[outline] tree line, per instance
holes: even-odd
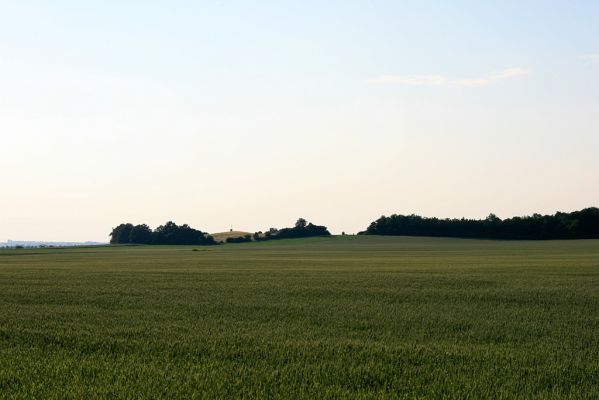
[[[146,224],[136,225],[129,223],[123,223],[114,228],[110,234],[110,244],[143,244],[166,245],[212,245],[217,243],[213,237],[208,234],[193,228],[186,224],[180,225],[170,221],[152,230]]]
[[[147,224],[134,225],[130,223],[123,223],[112,229],[110,236],[110,244],[142,244],[165,245],[213,245],[217,244],[214,238],[209,234],[193,228],[186,224],[178,226],[175,222],[170,221],[152,230]],[[308,223],[304,218],[299,218],[294,227],[281,229],[271,228],[265,232],[258,232],[240,237],[230,238],[226,240],[229,243],[235,243],[281,239],[308,237],[319,236],[327,236],[331,234],[326,227]]]
[[[592,207],[569,213],[559,212],[553,215],[546,215],[534,214],[530,216],[501,219],[492,213],[486,219],[447,219],[429,218],[416,215],[399,215],[383,216],[371,223],[365,231],[359,234],[384,235],[452,237],[501,239],[532,240],[549,239],[582,239],[599,238],[599,208]]]
[[[599,238],[599,208],[592,207],[568,213],[558,212],[552,215],[533,214],[532,216],[516,217],[502,219],[493,214],[484,219],[446,219],[423,217],[416,214],[383,216],[370,224],[367,229],[358,234],[377,235],[452,237],[524,240],[565,239],[586,239]],[[193,228],[186,224],[180,226],[171,221],[152,230],[146,224],[136,225],[124,223],[114,228],[110,234],[112,244],[198,245],[213,245],[217,243],[211,235]],[[236,243],[332,235],[326,227],[309,223],[304,218],[299,218],[293,227],[279,229],[271,228],[265,232],[261,231],[239,237],[226,238],[226,243]]]
[[[319,236],[329,236],[331,235],[326,226],[320,226],[309,223],[303,218],[299,218],[293,227],[283,228],[281,229],[271,228],[265,232],[259,231],[253,234],[249,234],[239,237],[231,237],[226,239],[226,243],[239,243],[255,241],[260,241],[284,239],[312,237]]]

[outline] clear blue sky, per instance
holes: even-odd
[[[153,227],[170,219],[212,232],[235,228],[251,231],[290,225],[300,216],[338,231],[357,232],[383,213],[418,213],[423,215],[482,217],[493,211],[501,217],[572,210],[599,203],[599,1],[511,1],[493,2],[359,1],[302,2],[92,1],[22,1],[0,1],[0,239],[63,240],[107,240],[108,231],[119,222],[148,223]]]

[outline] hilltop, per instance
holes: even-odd
[[[216,240],[214,241],[221,242],[219,241],[225,242],[227,238],[234,237],[242,237],[246,235],[251,234],[250,232],[238,231],[227,231],[225,232],[213,233],[209,234]]]

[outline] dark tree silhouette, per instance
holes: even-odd
[[[260,231],[253,233],[253,240],[255,241],[259,241],[264,240],[264,236],[262,232]]]
[[[142,225],[137,225],[132,228],[130,232],[130,238],[129,242],[139,244],[152,244],[152,232],[148,225],[144,224],[140,224]]]
[[[594,207],[568,213],[559,212],[553,215],[544,215],[536,214],[524,217],[515,217],[503,220],[492,214],[483,220],[465,219],[446,219],[428,218],[415,215],[399,215],[383,216],[371,223],[369,227],[362,234],[387,235],[422,236],[441,236],[452,237],[536,240],[541,239],[568,239],[599,238],[599,209]]]
[[[298,230],[300,230],[305,229],[307,225],[307,221],[303,218],[299,218],[296,222],[295,224],[295,228]]]
[[[179,226],[175,223],[170,221],[152,231],[146,224],[134,226],[131,224],[122,224],[118,226],[110,233],[111,239],[110,243],[117,244],[131,243],[146,244],[175,245],[207,245],[216,244],[213,237],[199,230],[194,229],[186,224]]]
[[[134,226],[130,223],[121,224],[114,228],[110,234],[111,238],[110,243],[113,244],[123,244],[130,243],[130,234]]]
[[[226,239],[226,243],[241,243],[252,242],[252,235],[250,234],[246,234],[246,235],[238,237],[230,237]]]
[[[304,218],[299,218],[293,227],[289,228],[275,229],[277,228],[271,228],[264,232],[256,232],[252,235],[246,235],[242,237],[234,237],[226,239],[226,243],[239,243],[253,241],[260,241],[297,238],[320,236],[327,236],[331,234],[325,226],[320,226],[309,223]]]
[[[278,239],[297,238],[319,236],[327,236],[331,234],[325,226],[320,226],[309,223],[303,218],[299,218],[293,228],[283,228],[279,230],[271,228],[265,235],[265,239],[269,240]]]

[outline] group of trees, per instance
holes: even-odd
[[[229,237],[225,240],[227,244],[228,243],[239,243],[252,242],[252,235],[250,234],[245,234],[244,236],[234,237]]]
[[[121,224],[114,228],[110,234],[111,239],[110,244],[145,244],[168,245],[212,245],[217,243],[213,237],[199,230],[194,229],[186,224],[180,226],[170,221],[152,231],[147,224],[135,225],[128,223]]]
[[[244,236],[227,238],[226,243],[239,243],[255,241],[260,241],[295,238],[301,238],[319,236],[327,236],[331,235],[327,228],[328,227],[316,225],[309,223],[304,218],[299,218],[293,227],[280,229],[272,228],[265,232],[256,232],[252,235],[248,234]]]
[[[180,226],[170,221],[152,231],[147,224],[135,225],[128,223],[123,223],[114,228],[110,234],[111,239],[110,244],[145,244],[168,245],[212,245],[217,243],[212,236],[199,230],[194,229],[186,224]],[[237,243],[278,239],[294,238],[331,235],[325,226],[320,226],[309,223],[304,219],[300,217],[293,228],[284,228],[279,230],[272,228],[268,231],[264,233],[258,232],[239,237],[231,237],[226,239],[226,243]]]
[[[423,217],[416,215],[399,215],[383,216],[375,221],[361,234],[381,235],[453,237],[500,239],[524,239],[528,240],[549,239],[584,239],[599,238],[599,208],[592,207],[569,213],[558,212],[553,215],[534,214],[530,216],[509,218],[503,220],[492,214],[483,220],[471,219],[444,219]],[[110,244],[150,244],[173,245],[212,245],[217,243],[213,237],[206,233],[192,228],[186,224],[180,226],[171,221],[152,230],[146,225],[121,224],[114,228],[110,234]],[[271,228],[265,232],[257,232],[239,237],[228,237],[226,243],[235,243],[332,235],[326,227],[312,224],[300,217],[293,227],[279,229]]]
[[[299,218],[293,227],[279,229],[279,230],[272,228],[264,234],[263,238],[266,240],[281,239],[310,237],[321,236],[327,236],[331,235],[326,226],[321,226],[308,223],[304,218]],[[257,232],[259,237],[261,232]],[[254,234],[255,238],[256,234]]]
[[[443,219],[422,217],[417,215],[399,215],[383,216],[371,223],[367,230],[359,234],[417,236],[427,236],[502,239],[526,239],[530,240],[543,239],[568,239],[599,238],[599,209],[593,207],[569,213],[559,212],[553,215],[545,215],[535,214],[531,216],[510,218],[502,220],[493,214],[482,220],[468,219]]]

